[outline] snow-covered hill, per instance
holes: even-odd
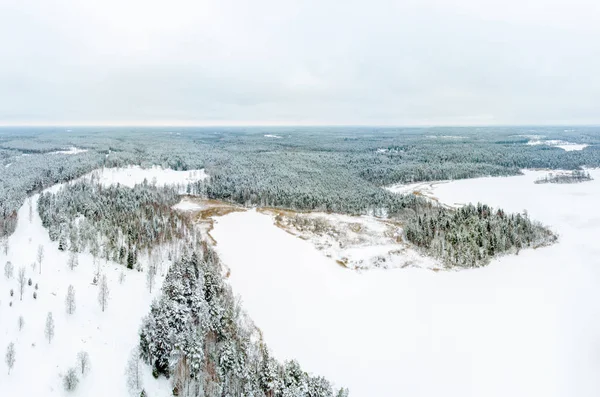
[[[8,239],[8,254],[0,249],[0,351],[3,360],[0,373],[1,395],[9,397],[28,396],[61,396],[67,394],[63,386],[63,377],[69,368],[76,367],[77,355],[80,351],[88,352],[91,366],[88,374],[81,376],[76,390],[69,394],[77,396],[128,396],[125,369],[131,351],[139,342],[138,330],[142,319],[148,312],[153,296],[159,291],[164,275],[159,274],[152,295],[146,287],[145,273],[131,270],[111,261],[99,260],[101,273],[107,275],[109,295],[107,309],[103,312],[98,301],[99,286],[92,283],[97,269],[89,252],[77,254],[79,265],[72,270],[67,266],[69,254],[58,250],[58,243],[50,241],[47,231],[43,227],[36,209],[38,195],[35,195],[19,209],[17,230]],[[158,184],[182,183],[206,177],[203,170],[177,173],[171,170],[126,168],[100,170],[96,172],[104,184],[117,183],[131,185],[156,178]],[[169,382],[164,379],[154,380],[149,368],[143,371],[145,388],[150,396],[167,396],[171,394]],[[72,315],[67,314],[65,301],[69,285],[74,286],[76,309]],[[15,362],[10,374],[4,360],[7,347],[12,341],[15,347]],[[21,301],[19,291],[18,274],[21,267],[25,268],[25,278],[32,281],[31,287],[26,284]],[[52,313],[54,324],[54,337],[49,343],[45,330],[48,313]],[[4,270],[7,261],[12,263],[14,269],[12,278],[5,277]],[[37,255],[40,245],[44,252],[40,271]],[[19,316],[24,320],[23,328],[19,329]],[[144,268],[147,258],[139,257]],[[49,189],[60,189],[58,185]]]

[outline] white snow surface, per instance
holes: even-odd
[[[173,206],[173,209],[181,211],[196,211],[201,210],[205,208],[205,206],[200,204],[197,202],[184,197],[180,202]]]
[[[342,263],[350,269],[365,270],[376,268],[394,268],[415,267],[435,269],[442,269],[442,264],[430,257],[423,256],[413,248],[411,244],[399,240],[403,233],[402,228],[398,225],[373,216],[352,216],[333,213],[312,212],[308,213],[297,213],[291,217],[284,215],[279,222],[287,231],[305,240],[309,241],[324,255]],[[308,221],[316,221],[320,223],[322,230],[316,231],[310,228],[294,222],[295,217]]]
[[[156,184],[157,186],[172,185],[184,185],[208,178],[208,176],[203,169],[180,171],[154,166],[150,168],[142,168],[138,166],[130,166],[123,168],[104,168],[93,171],[84,177],[89,178],[93,175],[105,186],[117,184],[117,183],[125,186],[132,187],[137,184],[141,184],[145,180],[150,184]]]
[[[589,170],[595,180],[581,184],[533,184],[545,171],[527,171],[521,176],[473,179],[426,185],[442,203],[456,204],[479,201],[511,211],[528,211],[531,217],[548,225],[560,235],[559,243],[546,248],[522,250],[519,255],[500,257],[484,268],[455,272],[436,272],[416,268],[380,270],[358,273],[344,268],[319,253],[310,242],[298,238],[276,227],[270,218],[255,211],[236,212],[217,219],[212,235],[222,259],[231,270],[230,281],[276,356],[281,359],[297,358],[305,370],[325,376],[340,386],[348,386],[353,397],[382,396],[600,396],[600,247],[597,242],[600,231],[600,170]]]
[[[579,151],[589,146],[588,144],[580,144],[570,143],[565,141],[559,140],[543,140],[535,139],[530,141],[526,144],[531,145],[547,145],[557,147],[562,149],[566,151]]]
[[[107,276],[110,293],[106,311],[102,312],[98,302],[98,287],[92,284],[95,269],[91,254],[79,253],[79,266],[72,271],[67,268],[68,253],[59,251],[56,242],[51,242],[36,210],[38,194],[32,198],[33,212],[32,223],[28,220],[28,202],[19,209],[17,229],[9,239],[10,248],[7,256],[0,250],[0,349],[2,359],[0,374],[0,395],[9,397],[28,396],[66,396],[62,382],[62,377],[70,367],[76,366],[76,354],[82,350],[89,353],[91,368],[86,376],[81,377],[76,390],[69,394],[75,396],[128,396],[125,379],[125,367],[131,350],[139,341],[138,331],[142,319],[149,311],[152,298],[145,285],[145,273],[127,269],[113,262],[101,260],[101,271]],[[150,367],[144,367],[144,386],[151,396],[169,396],[169,382],[164,379],[156,380],[152,378]],[[19,266],[25,266],[27,279],[32,278],[32,286],[26,285],[23,300],[19,299],[17,277]],[[16,362],[9,376],[3,359],[9,342],[15,342]],[[68,287],[71,283],[75,287],[76,311],[73,315],[66,314],[65,299]],[[55,325],[55,337],[50,344],[44,334],[47,312],[52,312]],[[33,272],[31,265],[35,261],[38,244],[45,246],[41,275],[38,268]],[[9,259],[15,267],[13,279],[4,278],[4,265]],[[24,328],[19,332],[17,319],[21,314],[25,320]],[[159,274],[153,293],[159,291],[163,278]],[[126,274],[124,284],[119,284],[119,276],[122,271]],[[37,299],[33,299],[34,285],[38,284]],[[14,289],[14,296],[10,298],[9,289]]]
[[[66,149],[54,152],[52,153],[57,154],[63,154],[72,155],[77,154],[84,153],[88,151],[87,149],[83,149],[75,147],[76,146],[72,146]]]
[[[282,137],[277,135],[271,134],[265,134],[264,137],[269,138],[281,139]]]

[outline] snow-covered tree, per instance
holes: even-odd
[[[66,237],[65,239],[64,233],[61,233],[59,237],[59,242],[58,249],[61,251],[65,251],[67,248]]]
[[[66,391],[70,392],[76,389],[77,386],[79,382],[79,378],[78,378],[76,369],[74,368],[69,368],[66,374],[63,379],[63,385]]]
[[[155,283],[156,269],[156,268],[153,264],[149,264],[147,271],[146,278],[146,284],[148,289],[151,294],[152,290]]]
[[[37,255],[36,258],[39,265],[39,271],[41,275],[42,267],[42,262],[44,258],[44,247],[41,243],[38,247],[37,251]]]
[[[54,332],[55,328],[52,312],[48,312],[45,327],[45,335],[49,342],[50,344],[54,336]]]
[[[74,268],[78,266],[79,262],[78,261],[78,257],[76,252],[75,251],[71,251],[69,254],[68,262],[67,263],[70,270],[74,270]]]
[[[69,285],[65,301],[66,310],[67,314],[71,315],[75,312],[76,308],[75,291],[73,285]]]
[[[1,240],[0,242],[5,256],[8,255],[9,249],[9,244],[8,237],[4,236]]]
[[[5,356],[5,361],[8,367],[8,374],[10,374],[10,372],[13,367],[16,360],[15,357],[16,356],[14,343],[12,342],[8,345]]]
[[[89,371],[90,363],[89,354],[85,351],[80,351],[77,355],[77,363],[82,375],[84,375]]]
[[[23,316],[21,316],[23,315],[19,316],[18,321],[18,327],[20,331],[23,329],[25,323],[24,320]]]
[[[26,283],[26,278],[25,274],[26,270],[24,265],[19,268],[18,276],[17,280],[18,280],[19,291],[20,295],[20,299],[22,302],[23,294],[25,289]]]
[[[4,269],[4,274],[7,279],[9,279],[13,277],[14,268],[13,264],[9,261],[8,260],[5,264]]]
[[[27,201],[28,205],[28,217],[29,223],[32,223],[33,217],[33,210],[32,199],[30,196]]]
[[[130,355],[125,372],[127,385],[129,391],[132,396],[139,396],[143,386],[142,379],[142,369],[140,361],[140,354],[139,347],[136,347],[131,351]]]
[[[108,303],[109,295],[109,291],[107,278],[105,274],[103,274],[101,278],[99,287],[98,300],[103,312],[104,312],[106,307]]]
[[[349,390],[346,388],[343,387],[339,389],[336,395],[336,397],[348,397],[349,395]]]

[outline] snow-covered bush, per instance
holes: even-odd
[[[12,342],[8,345],[5,356],[5,361],[8,367],[8,372],[10,375],[10,372],[13,367],[16,360],[15,358],[16,356],[14,343]]]
[[[7,279],[9,279],[13,277],[14,268],[13,265],[10,261],[8,261],[5,263],[4,270],[4,274]]]
[[[63,378],[63,385],[65,390],[70,392],[71,391],[75,390],[79,382],[79,379],[77,375],[77,371],[73,368],[69,368],[66,374]]]

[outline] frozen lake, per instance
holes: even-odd
[[[430,191],[444,203],[453,204],[479,201],[511,211],[527,211],[531,217],[548,225],[561,236],[558,243],[550,247],[523,251],[517,256],[500,257],[485,268],[455,272],[434,272],[422,269],[375,270],[359,273],[341,267],[318,251],[308,242],[297,238],[274,226],[270,218],[254,211],[233,213],[218,219],[212,233],[223,261],[231,268],[230,281],[236,293],[242,296],[245,308],[264,333],[266,341],[279,359],[296,358],[306,370],[325,376],[340,386],[348,386],[353,397],[382,396],[596,396],[600,394],[600,261],[600,207],[600,171],[591,169],[592,182],[563,185],[533,183],[543,172],[528,171],[523,177],[483,178],[434,184]]]

